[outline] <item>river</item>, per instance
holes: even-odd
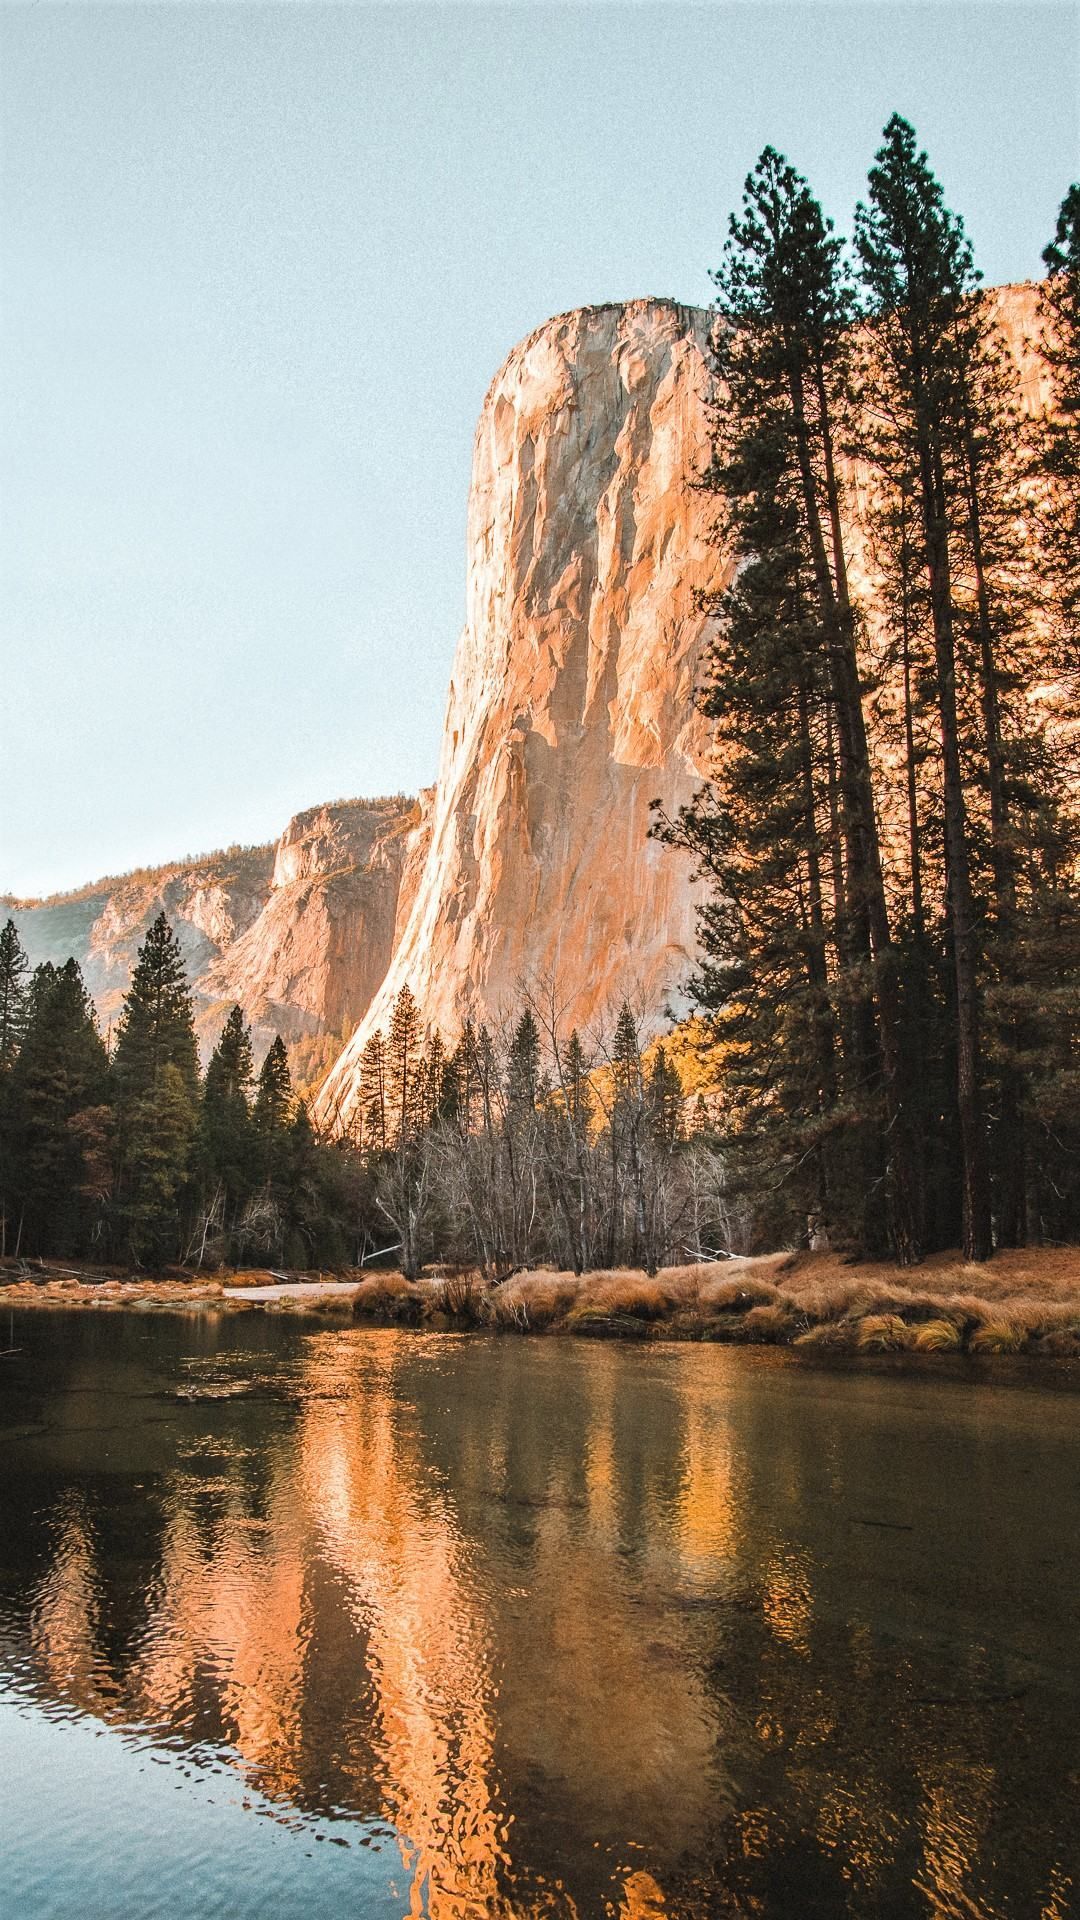
[[[0,1907],[15,1920],[210,1920],[402,1920],[600,1920],[710,1920],[715,1916],[1058,1920],[1080,1913],[1080,1399],[1031,1367],[995,1377],[962,1361],[919,1372],[818,1363],[770,1349],[427,1335],[297,1318],[203,1313],[18,1314],[0,1369]]]

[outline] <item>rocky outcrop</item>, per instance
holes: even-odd
[[[716,582],[721,563],[710,535],[710,501],[693,486],[707,440],[707,314],[671,303],[651,300],[574,312],[550,321],[513,351],[488,392],[476,434],[468,527],[467,618],[453,669],[438,780],[432,801],[422,867],[386,979],[319,1098],[323,1114],[348,1119],[362,1045],[407,982],[432,1023],[450,1039],[468,1011],[492,1017],[513,1000],[523,979],[554,981],[572,1019],[587,1023],[628,991],[654,1012],[687,972],[694,937],[694,892],[686,858],[649,839],[651,801],[674,810],[693,792],[704,765],[704,737],[692,698],[705,628],[695,594]]]
[[[342,801],[294,817],[276,844],[229,850],[98,883],[75,894],[38,902],[7,902],[31,961],[78,959],[104,1028],[116,1019],[140,942],[155,915],[164,910],[178,934],[195,994],[197,1024],[204,1053],[212,1045],[230,1006],[238,1001],[252,1025],[258,1055],[277,1031],[288,1041],[349,1029],[361,1018],[392,957],[400,877],[409,832],[419,816],[414,802],[399,796],[385,801]]]

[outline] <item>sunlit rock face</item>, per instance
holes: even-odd
[[[239,1002],[260,1027],[289,1039],[302,1033],[339,1032],[362,1016],[389,964],[395,936],[398,895],[409,832],[416,819],[415,807],[394,802],[349,802],[307,810],[292,820],[276,846],[270,891],[256,921],[208,968],[201,986],[216,999]]]
[[[389,972],[319,1097],[323,1120],[347,1126],[357,1099],[360,1050],[407,983],[430,1023],[452,1041],[466,1014],[496,1020],[520,998],[520,985],[553,986],[566,1023],[602,1020],[625,993],[649,1022],[679,999],[694,953],[696,890],[687,857],[649,839],[651,800],[673,813],[693,793],[708,765],[705,730],[692,702],[708,628],[697,597],[729,579],[731,563],[715,533],[716,502],[693,485],[708,455],[710,382],[709,315],[671,302],[648,300],[576,311],[551,320],[513,350],[487,394],[476,434],[468,525],[467,617],[453,669],[437,785],[411,841],[411,879],[398,908],[399,931]],[[990,290],[986,296],[1012,354],[1023,404],[1034,409],[1048,399],[1046,367],[1038,352],[1038,290],[1022,285]],[[852,574],[873,631],[878,586],[864,533],[872,476],[856,460],[848,475],[848,539]]]
[[[322,1094],[322,1112],[346,1120],[356,1095],[358,1053],[407,982],[429,1021],[450,1039],[470,1011],[491,1019],[515,1000],[521,981],[553,980],[572,1020],[587,1023],[628,992],[652,1013],[685,977],[693,947],[694,892],[686,858],[649,839],[651,800],[672,811],[692,795],[704,765],[704,735],[692,700],[706,626],[695,595],[717,581],[722,562],[710,537],[711,502],[693,486],[707,445],[707,314],[668,302],[650,300],[583,310],[552,319],[512,352],[487,394],[476,434],[468,524],[467,617],[455,660],[424,861],[387,977]]]
[[[397,798],[385,801],[344,801],[310,810],[293,818],[276,845],[231,849],[199,859],[172,863],[46,901],[8,906],[32,963],[77,958],[104,1027],[116,1020],[140,943],[155,916],[164,910],[178,935],[194,990],[197,1025],[204,1051],[214,1042],[229,1007],[237,1001],[252,1024],[259,1054],[277,1031],[287,1040],[347,1027],[361,1017],[390,962],[394,944],[400,878],[409,835],[419,816],[413,802]]]

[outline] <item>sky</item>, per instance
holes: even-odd
[[[337,796],[414,790],[433,781],[450,666],[464,607],[466,509],[473,431],[486,388],[513,343],[550,315],[580,305],[655,294],[704,305],[742,179],[767,141],[787,152],[845,231],[886,118],[896,108],[913,121],[991,283],[1035,275],[1064,190],[1080,171],[1080,9],[1071,4],[779,4],[383,5],[33,4],[0,6],[0,889],[36,895],[184,853],[275,837],[293,811]]]

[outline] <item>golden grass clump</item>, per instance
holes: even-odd
[[[746,1311],[753,1308],[775,1306],[780,1297],[777,1287],[770,1281],[748,1274],[729,1278],[721,1277],[707,1282],[699,1288],[699,1298],[702,1309],[709,1312]]]
[[[909,1349],[914,1345],[914,1331],[898,1315],[889,1313],[867,1315],[859,1321],[856,1336],[856,1346],[863,1351],[893,1351]]]
[[[419,1298],[419,1290],[396,1271],[380,1271],[371,1274],[360,1283],[353,1298],[353,1313],[364,1315],[376,1315],[382,1313],[399,1313],[406,1305]]]
[[[797,1335],[793,1344],[798,1347],[840,1350],[849,1350],[853,1344],[854,1326],[850,1321],[838,1320],[819,1322]]]
[[[516,1275],[492,1289],[484,1296],[483,1313],[488,1324],[502,1330],[539,1331],[563,1320],[577,1299],[582,1282],[575,1275],[541,1269]]]
[[[797,1323],[788,1306],[777,1299],[752,1307],[745,1315],[744,1330],[748,1338],[769,1343],[785,1341],[791,1336]]]
[[[1021,1352],[1027,1343],[1029,1330],[1019,1321],[1003,1317],[986,1319],[974,1332],[969,1343],[969,1350],[974,1353],[1005,1354]]]
[[[952,1319],[936,1318],[924,1322],[915,1329],[913,1345],[916,1351],[932,1353],[958,1351],[962,1345],[960,1329]]]
[[[582,1278],[579,1295],[570,1312],[569,1318],[571,1322],[587,1313],[591,1315],[623,1315],[649,1320],[659,1319],[681,1302],[686,1289],[678,1284],[678,1269],[651,1277],[639,1271],[619,1269],[588,1274]]]

